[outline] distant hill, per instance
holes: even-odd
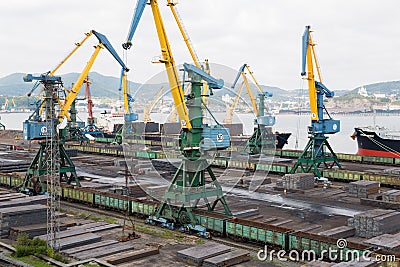
[[[90,72],[89,77],[92,82],[91,87],[92,96],[97,97],[119,98],[122,94],[118,91],[120,82],[118,77],[106,76],[96,72]],[[16,73],[0,78],[0,95],[15,96],[24,96],[30,91],[34,84],[35,83],[25,83],[22,78],[24,74],[22,73]],[[152,99],[160,88],[160,87],[169,88],[168,83],[158,84],[147,84],[143,85],[135,82],[129,81],[130,88],[133,95],[138,95],[135,97],[146,101]],[[273,99],[277,101],[294,99],[296,97],[301,95],[301,91],[307,97],[307,88],[291,90],[287,90],[277,87],[275,87],[260,85],[264,91],[272,92],[273,96]],[[389,82],[383,82],[366,85],[364,85],[370,94],[378,93],[393,94],[400,92],[400,81],[391,81]],[[78,77],[79,73],[69,73],[61,76],[66,88],[71,88],[72,83],[75,82]],[[335,96],[341,96],[349,94],[357,94],[358,88],[350,90],[335,90]],[[233,96],[234,92],[226,90],[214,90],[214,94],[218,97],[228,93],[229,95]],[[254,84],[251,84],[254,93],[256,89]],[[242,94],[246,99],[247,97],[244,89]],[[82,88],[79,94],[83,95],[84,91]],[[230,88],[231,84],[226,83],[226,87]],[[166,96],[171,96],[169,92]],[[235,91],[238,87],[237,84]]]
[[[387,82],[383,82],[366,85],[364,85],[364,86],[369,94],[384,94],[388,95],[393,94],[399,94],[400,92],[400,81],[391,81]],[[348,92],[348,94],[357,94],[358,92],[359,87],[356,88]]]
[[[120,92],[118,91],[120,83],[119,78],[109,76],[105,76],[100,74],[96,72],[89,72],[89,78],[93,84],[90,85],[92,96],[99,97],[103,97],[118,98]],[[17,96],[24,96],[33,88],[34,82],[29,83],[23,82],[23,73],[16,73],[0,78],[0,95]],[[78,73],[70,73],[63,75],[61,75],[65,88],[72,88],[72,83],[76,81],[79,75]],[[132,90],[137,89],[140,85],[140,84],[129,81],[129,85]],[[78,95],[83,95],[85,91],[81,89]]]

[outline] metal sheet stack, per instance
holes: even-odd
[[[41,224],[46,223],[47,217],[47,207],[43,205],[28,205],[24,206],[13,207],[3,208],[0,209],[0,219],[1,233],[1,237],[8,237],[10,228],[16,226],[23,226],[33,224]]]
[[[365,243],[374,247],[378,248],[382,248],[388,250],[399,252],[400,252],[400,234],[394,234],[396,235],[388,234],[384,234],[365,241],[364,243]]]
[[[378,182],[365,180],[362,180],[358,181],[349,183],[349,195],[354,197],[363,198],[368,198],[369,195],[371,195],[379,193],[380,187],[380,183]]]
[[[230,247],[225,245],[212,242],[208,242],[207,244],[197,246],[185,249],[177,252],[177,255],[179,259],[188,263],[192,264],[196,266],[200,266],[202,265],[204,260],[210,258],[230,252],[233,249]]]
[[[284,175],[282,179],[276,183],[277,187],[280,187],[286,189],[301,189],[305,190],[306,189],[310,189],[314,188],[314,175],[309,173],[297,173],[295,174],[288,174]]]
[[[392,233],[400,230],[400,223],[399,225],[400,217],[400,213],[393,210],[374,209],[372,210],[357,214],[352,218],[348,219],[348,226],[356,228],[356,235],[362,237],[371,238],[380,235],[388,233]]]
[[[383,201],[392,202],[400,202],[400,190],[390,190],[383,193],[382,194],[382,199]]]
[[[355,229],[352,227],[345,226],[341,226],[339,227],[333,228],[319,233],[319,235],[327,236],[335,238],[347,238],[355,235]]]

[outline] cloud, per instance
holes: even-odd
[[[293,0],[257,0],[253,1],[231,0],[182,0],[177,6],[196,50],[201,60],[207,58],[213,62],[226,65],[234,69],[245,63],[250,65],[260,83],[288,89],[298,88],[300,83],[301,37],[305,25],[311,24],[314,31],[314,38],[318,45],[317,50],[325,84],[332,89],[351,89],[362,84],[399,79],[400,54],[397,49],[400,45],[400,19],[397,13],[400,7],[400,2],[393,0],[380,1],[376,0],[326,0],[322,1],[312,0],[297,1]],[[126,0],[113,1],[97,0],[60,0],[56,1],[44,0],[29,1],[16,0],[0,2],[1,43],[0,56],[2,62],[0,69],[0,77],[16,72],[43,72],[51,69],[73,49],[73,44],[81,39],[84,33],[94,28],[107,36],[120,54],[124,54],[121,45],[125,40],[130,24],[136,1]],[[162,70],[164,66],[151,64],[151,58],[161,54],[150,7],[146,9],[134,39],[134,46],[127,54],[127,64],[131,67],[130,80],[142,82]],[[175,58],[177,63],[190,62],[190,56],[165,1],[158,0]],[[108,75],[118,76],[120,67],[104,50],[92,70]],[[92,41],[89,47],[63,67],[61,73],[81,71],[89,58],[92,48],[96,41]]]

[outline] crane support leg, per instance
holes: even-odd
[[[208,211],[213,211],[218,203],[221,202],[226,215],[231,216],[231,212],[223,195],[222,188],[212,170],[208,165],[207,160],[203,159],[192,161],[184,159],[173,177],[169,186],[164,196],[164,199],[158,208],[155,215],[156,219],[162,217],[183,225],[189,223],[193,225],[198,224],[193,213],[193,209],[201,202],[206,205]],[[211,183],[205,184],[206,174],[207,172],[211,179]],[[213,203],[209,203],[209,199],[213,199]]]
[[[59,160],[60,179],[60,183],[73,184],[80,187],[80,183],[76,173],[74,164],[70,158],[61,142],[53,141],[47,141],[42,143],[41,141],[39,150],[35,157],[32,161],[27,171],[24,182],[22,186],[19,190],[31,194],[43,194],[48,191],[46,187],[47,181],[43,178],[48,174],[49,170],[48,165],[51,160]],[[59,159],[52,159],[48,157],[52,154],[49,151],[52,146],[59,146]]]
[[[336,165],[342,170],[342,167],[338,160],[337,156],[331,147],[328,141],[328,137],[322,136],[310,136],[307,144],[301,155],[299,157],[296,163],[289,173],[293,173],[292,174],[297,172],[312,173],[316,176],[320,178],[322,175],[319,168],[322,164],[324,168],[331,168]]]

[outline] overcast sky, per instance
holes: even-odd
[[[301,88],[301,38],[305,25],[312,25],[314,40],[317,44],[317,53],[325,85],[332,90],[339,89],[352,89],[360,85],[383,81],[400,80],[400,0],[255,0],[251,1],[235,0],[181,0],[177,7],[200,59],[205,59],[237,69],[245,62],[250,65],[259,83],[288,89]],[[132,0],[36,0],[32,1],[20,0],[0,1],[0,32],[1,36],[0,51],[0,78],[15,72],[39,73],[53,69],[83,37],[83,33],[94,29],[106,35],[117,50],[122,55],[121,43],[125,41],[136,2]],[[147,7],[133,40],[133,48],[127,52],[127,64],[131,69],[129,80],[143,83],[153,75],[163,70],[163,66],[152,64],[150,59],[161,54],[150,7]],[[165,0],[158,0],[175,59],[177,63],[190,62],[190,56],[179,33]],[[60,70],[59,74],[81,71],[89,58],[96,40],[94,38]],[[110,76],[119,76],[120,66],[103,50],[92,70]]]

